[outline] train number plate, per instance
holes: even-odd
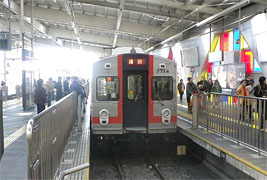
[[[169,73],[169,70],[167,69],[157,69],[156,72],[159,73]]]

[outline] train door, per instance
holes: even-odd
[[[138,129],[143,130],[148,127],[148,72],[146,71],[140,71],[136,70],[138,71],[124,71],[124,77],[123,75],[124,83],[123,107],[124,111],[123,116],[124,123],[124,127],[129,130],[131,128],[136,129],[138,132]]]

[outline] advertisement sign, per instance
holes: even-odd
[[[226,74],[227,74],[226,70],[226,66],[224,65],[219,65],[217,66],[212,66],[212,79],[213,81],[217,80],[219,81],[222,88],[226,88],[226,81],[227,83],[226,78],[227,77]]]
[[[212,69],[212,79],[214,80],[218,79],[220,83],[222,88],[225,88],[234,89],[238,88],[242,79],[245,79],[245,70],[246,64],[244,63],[239,63],[237,64],[232,64],[213,66]]]

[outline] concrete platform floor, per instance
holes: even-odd
[[[11,179],[9,180],[22,179],[26,179],[26,173],[27,175],[26,166],[26,125],[29,119],[36,115],[36,108],[24,111],[22,107],[22,103],[21,99],[15,99],[7,101],[3,105],[3,115],[4,137],[4,153],[0,161],[0,179],[2,180]]]

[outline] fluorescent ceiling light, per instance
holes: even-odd
[[[148,49],[144,51],[147,52],[154,50],[154,47],[151,47]]]

